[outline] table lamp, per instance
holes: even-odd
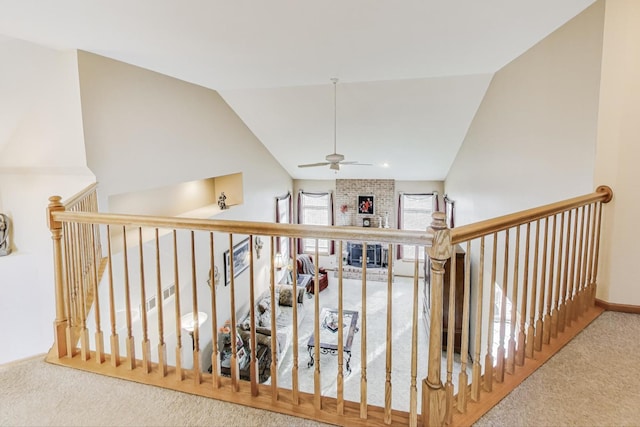
[[[189,333],[192,339],[192,347],[195,351],[195,344],[193,334],[196,324],[198,325],[198,329],[208,318],[207,313],[199,311],[198,313],[190,312],[186,314],[181,317],[181,327]]]

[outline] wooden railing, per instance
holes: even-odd
[[[56,328],[61,327],[66,319],[72,319],[74,324],[80,324],[85,321],[88,313],[93,303],[93,297],[98,284],[102,260],[102,249],[99,231],[92,224],[62,223],[54,223],[50,213],[49,218],[49,225],[54,243],[54,257],[60,257],[62,253],[56,249],[65,247],[65,258],[55,258],[56,292],[61,293],[56,295]],[[94,183],[62,203],[60,196],[54,196],[49,199],[49,211],[86,212],[98,212],[97,193],[97,183]],[[67,348],[71,347],[75,338],[70,329],[65,327],[66,335],[64,339],[56,335],[56,347],[60,353],[65,353]]]
[[[469,226],[447,230],[442,213],[435,213],[432,226],[423,232],[353,227],[326,227],[219,220],[205,220],[68,211],[56,196],[50,199],[49,216],[54,245],[56,299],[55,344],[47,361],[122,378],[335,424],[352,425],[424,425],[467,424],[494,404],[509,376],[523,377],[546,346],[566,341],[592,304],[596,284],[601,205],[611,199],[611,191],[604,187],[587,196]],[[256,302],[266,292],[272,307],[278,304],[276,293],[275,238],[289,237],[294,260],[298,238],[333,239],[341,255],[344,241],[362,241],[365,255],[367,243],[386,246],[387,264],[385,282],[375,284],[367,276],[365,261],[360,281],[344,281],[342,256],[337,256],[336,277],[329,292],[318,292],[320,256],[317,243],[313,258],[316,269],[314,293],[308,295],[313,308],[291,304],[292,349],[278,353],[276,310],[271,311],[270,379],[260,384],[258,345],[250,345],[249,377],[241,381],[240,349],[231,344],[227,371],[222,372],[220,330],[226,320],[233,336],[245,312],[249,315],[250,343],[258,343]],[[466,245],[463,336],[460,362],[454,361],[453,329],[455,273],[450,284],[449,331],[446,352],[446,377],[442,377],[442,300],[444,268],[456,244]],[[418,320],[423,294],[419,260],[413,261],[413,277],[394,277],[395,247],[400,244],[424,248],[430,260],[431,329],[425,332]],[[335,348],[321,346],[323,323],[319,316],[331,293],[339,325],[345,323],[346,310],[359,312],[357,329],[338,328]],[[106,275],[99,281],[96,267],[91,270],[93,297],[90,309],[75,307],[74,293],[86,292],[86,287],[74,288],[85,258],[94,260],[106,257]],[[270,259],[259,261],[253,244],[260,235]],[[235,260],[234,248],[248,236],[248,257]],[[216,267],[223,273],[228,264],[228,287],[214,284]],[[502,288],[499,321],[494,323],[493,297]],[[194,321],[187,338],[183,336],[185,314]],[[299,363],[301,349],[316,363]],[[496,326],[500,337],[497,353],[492,349]],[[104,254],[98,245],[100,233],[108,241]],[[237,275],[235,269],[248,262],[247,274]],[[485,256],[485,239],[493,246],[492,256]],[[323,350],[332,350],[337,357],[320,357]],[[313,313],[300,324],[301,310]],[[507,322],[507,300],[514,307]],[[357,298],[345,306],[346,293]],[[313,336],[308,345],[302,327]],[[508,248],[515,231],[515,251]],[[311,389],[303,387],[303,379],[312,384]],[[291,362],[285,367],[279,366],[287,357]],[[507,323],[519,328],[506,331]],[[454,385],[453,371],[460,372]],[[201,323],[206,314],[211,323]]]
[[[541,207],[449,230],[442,227],[436,232],[430,253],[434,266],[434,278],[430,295],[436,307],[442,306],[442,286],[449,286],[449,325],[446,352],[446,382],[444,386],[439,371],[441,360],[439,324],[432,321],[429,362],[430,376],[424,384],[423,416],[428,413],[427,425],[470,425],[487,411],[602,312],[594,307],[597,277],[602,204],[610,201],[613,195],[610,187],[600,186],[594,193]],[[454,245],[465,245],[467,254],[465,273],[461,367],[455,394],[453,384],[453,325],[455,290],[455,273],[451,277],[451,284],[441,283],[441,271]],[[472,354],[471,383],[467,376],[468,354]],[[471,286],[475,287],[475,301],[470,300]],[[451,257],[452,271],[456,270],[455,257]],[[474,321],[470,322],[470,310],[475,309]]]

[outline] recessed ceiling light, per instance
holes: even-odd
[[[385,162],[382,164],[382,167],[387,168],[389,167],[389,163]]]

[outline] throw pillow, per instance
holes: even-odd
[[[292,287],[288,286],[289,287],[282,287],[280,288],[279,297],[279,304],[283,306],[292,306],[293,302]]]
[[[262,314],[270,309],[270,304],[269,297],[264,297],[258,304],[258,311],[261,315]]]

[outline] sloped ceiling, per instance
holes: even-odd
[[[393,178],[403,180],[444,180],[494,73],[576,15],[595,0],[453,0],[445,2],[434,0],[366,0],[307,2],[295,0],[252,1],[248,0],[63,0],[52,2],[32,0],[0,1],[0,37],[18,38],[57,49],[80,49],[113,58],[217,90],[293,178],[305,179],[362,178]],[[375,166],[344,166],[337,174],[327,167],[299,169],[297,164],[320,162],[333,150],[334,137],[332,76],[340,79],[337,88],[336,150],[350,160],[371,163]]]

